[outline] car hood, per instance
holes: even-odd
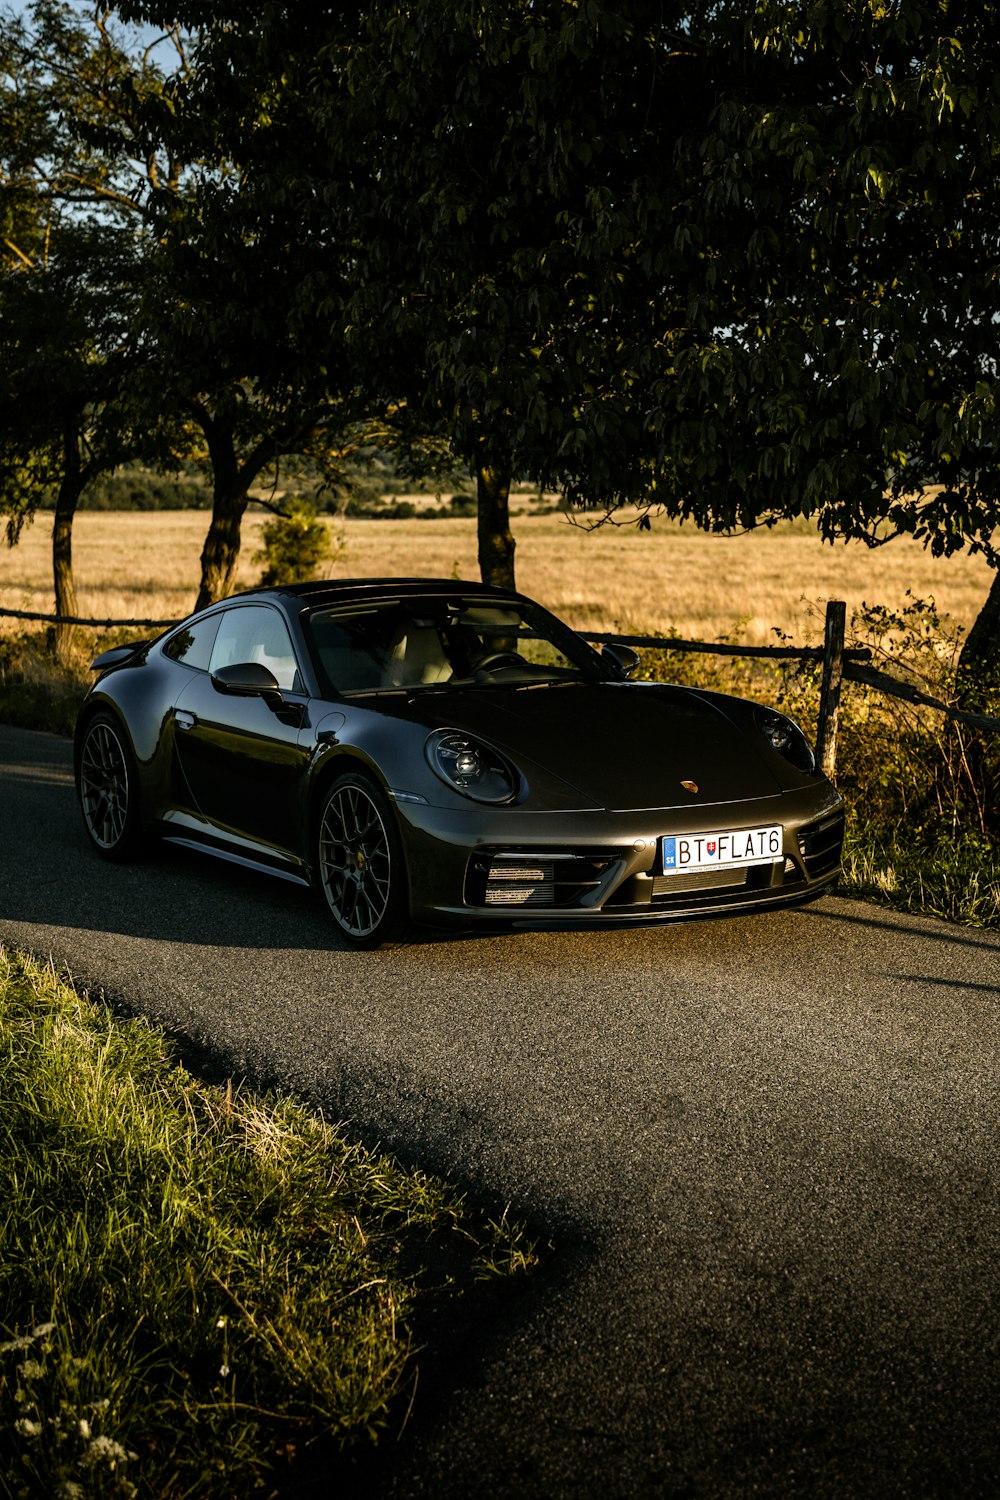
[[[564,683],[432,691],[410,697],[406,715],[431,728],[453,727],[480,736],[505,753],[525,774],[533,794],[553,807],[599,807],[619,811],[691,805],[693,795],[700,804],[723,803],[772,796],[782,788],[752,741],[719,709],[689,690],[664,685]],[[681,785],[684,781],[696,783],[695,794]]]

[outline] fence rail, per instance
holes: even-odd
[[[124,619],[105,620],[57,615],[10,609],[0,608],[0,616],[31,620],[56,624],[105,628],[128,627],[148,627],[167,628],[178,623],[179,619],[163,620]]]
[[[988,716],[954,708],[912,686],[889,676],[875,669],[849,663],[844,669],[844,677],[849,680],[873,687],[882,693],[908,701],[914,704],[932,708],[943,713],[952,720],[989,733],[1000,733],[1000,718]]]
[[[758,658],[823,660],[825,647],[781,647],[699,642],[675,637],[628,635],[617,633],[599,633],[582,630],[577,633],[590,642],[612,643],[686,653],[696,653]],[[858,662],[870,660],[871,652],[866,648],[846,648],[843,653],[844,659]]]
[[[952,707],[913,686],[870,667],[871,653],[867,648],[846,648],[845,641],[846,604],[842,601],[827,602],[823,647],[756,646],[692,641],[683,638],[583,631],[578,632],[584,639],[600,644],[615,643],[650,649],[740,657],[822,661],[823,667],[817,735],[817,760],[825,775],[835,776],[841,690],[844,680],[868,686],[886,695],[939,711],[954,721],[988,733],[1000,733],[1000,719]],[[131,619],[102,620],[0,608],[0,616],[66,625],[103,628],[168,628],[180,621]]]

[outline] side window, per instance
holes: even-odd
[[[208,670],[214,644],[219,627],[221,616],[216,613],[178,631],[163,646],[163,653],[171,659],[202,671]]]
[[[248,605],[234,607],[223,612],[209,667],[213,672],[224,666],[252,662],[266,666],[273,674],[281,690],[302,691],[303,687],[288,630],[277,611],[268,606]]]

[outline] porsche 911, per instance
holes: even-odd
[[[467,581],[386,579],[324,582],[250,591],[198,612],[152,641],[103,652],[93,664],[98,675],[80,711],[75,738],[76,780],[86,833],[99,856],[123,861],[153,839],[168,840],[317,890],[344,941],[367,948],[427,925],[498,927],[650,923],[763,910],[814,898],[832,888],[839,874],[844,824],[843,799],[821,773],[801,729],[775,708],[719,693],[634,679],[639,657],[624,644],[596,649],[545,609],[518,593]]]

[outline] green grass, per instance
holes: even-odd
[[[412,1322],[423,1300],[462,1295],[477,1279],[522,1274],[536,1259],[522,1227],[478,1214],[443,1183],[351,1145],[320,1119],[290,1100],[208,1085],[177,1064],[166,1036],[142,1019],[119,1020],[46,969],[0,946],[0,1490],[16,1497],[243,1497],[287,1479],[315,1445],[350,1451],[374,1441],[389,1419],[402,1420],[413,1372]]]
[[[905,830],[882,831],[855,818],[848,826],[840,891],[889,907],[934,916],[968,926],[1000,929],[1000,854],[994,841],[972,833],[942,827],[907,838]]]

